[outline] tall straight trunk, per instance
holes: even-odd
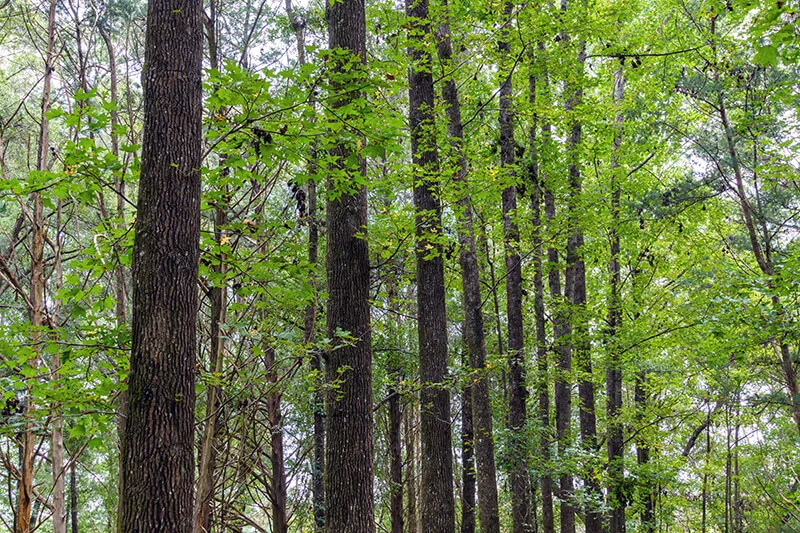
[[[417,533],[418,529],[417,494],[416,444],[415,417],[415,406],[412,401],[404,408],[404,439],[406,454],[405,484],[407,505],[406,510],[406,515],[407,533]]]
[[[467,165],[463,143],[463,127],[457,85],[451,75],[444,79],[442,90],[448,121],[448,131],[456,161],[456,171],[452,179],[464,192],[458,202],[461,217],[458,226],[464,319],[464,336],[470,364],[476,374],[471,389],[472,425],[472,448],[476,463],[475,474],[478,497],[478,511],[482,532],[495,533],[499,530],[499,517],[491,408],[488,378],[485,374],[486,354],[484,323],[472,207],[467,178]],[[449,72],[453,59],[449,20],[449,13],[445,10],[444,21],[436,32],[437,52],[444,72]],[[475,522],[472,506],[462,507],[462,533],[474,531]],[[465,465],[465,475],[469,467]],[[447,9],[446,2],[442,8]],[[470,494],[467,498],[475,498]]]
[[[445,304],[444,261],[442,247],[439,237],[443,234],[438,189],[439,172],[434,115],[434,91],[431,56],[426,50],[425,41],[430,32],[427,0],[406,0],[406,13],[409,20],[409,54],[412,62],[409,71],[409,117],[413,166],[413,193],[416,216],[417,320],[419,345],[421,424],[421,522],[423,531],[434,533],[453,533],[455,525],[455,507],[453,489],[452,454],[449,390],[444,384],[448,376],[447,318]]]
[[[640,522],[645,533],[654,533],[656,530],[654,517],[655,505],[654,490],[648,479],[639,486],[639,496],[641,503]],[[637,416],[637,421],[640,425],[645,422],[645,414],[648,408],[647,377],[645,371],[639,371],[636,376],[634,395],[634,399]],[[648,466],[650,459],[650,447],[644,438],[640,437],[636,442],[637,464],[640,470],[645,470]]]
[[[202,2],[198,0],[149,0],[145,52],[143,145],[133,259],[133,316],[128,418],[122,450],[122,483],[120,495],[120,532],[159,531],[165,533],[187,533],[192,531],[194,479],[194,426],[197,296],[200,218],[200,177],[202,138]]]
[[[51,435],[51,456],[53,480],[52,513],[53,533],[66,533],[67,528],[65,479],[66,475],[64,456],[63,417],[60,403],[53,406],[53,427]],[[58,199],[56,213],[56,226],[53,275],[54,279],[54,287],[51,293],[58,295],[62,287],[63,277],[62,250],[62,201]],[[50,315],[50,329],[49,333],[52,339],[58,341],[58,333],[57,326],[59,322],[60,301],[57,296],[52,299],[52,307]],[[56,351],[52,356],[51,367],[51,380],[57,383],[60,378],[59,371],[61,367],[60,353]]]
[[[609,533],[626,533],[626,499],[624,487],[624,443],[623,424],[620,419],[622,407],[622,386],[623,378],[618,349],[617,335],[621,324],[622,314],[620,292],[621,288],[620,249],[620,241],[619,230],[620,214],[619,152],[621,148],[623,135],[624,115],[621,108],[624,99],[625,81],[622,64],[614,73],[614,101],[617,107],[615,122],[617,133],[614,139],[610,172],[611,187],[611,212],[609,282],[610,291],[607,324],[607,340],[609,351],[606,373],[606,407],[608,432],[607,446],[609,481],[608,502],[610,509]]]
[[[370,270],[367,240],[363,237],[367,227],[367,196],[365,187],[356,183],[363,182],[366,169],[365,161],[357,155],[354,145],[342,141],[330,151],[335,161],[329,169],[327,212],[327,252],[326,263],[329,298],[327,304],[327,336],[334,343],[327,355],[326,376],[329,386],[326,398],[325,505],[327,533],[371,533],[375,531],[373,494],[373,441],[372,356],[370,340]],[[333,89],[337,96],[331,104],[334,110],[349,105],[361,95],[348,88],[363,72],[362,64],[366,59],[366,28],[364,0],[345,0],[326,4],[330,50],[343,50],[355,57],[356,65],[340,55],[331,72]],[[347,338],[342,338],[341,331],[348,332]],[[348,63],[346,72],[342,60]]]
[[[572,324],[572,342],[573,354],[578,372],[578,384],[580,405],[579,420],[582,447],[589,451],[594,451],[597,447],[595,402],[592,375],[591,349],[588,337],[588,325],[585,318],[586,298],[586,277],[583,256],[584,234],[580,226],[582,185],[579,150],[582,129],[581,122],[574,116],[575,110],[582,102],[583,94],[582,81],[586,56],[586,44],[582,40],[578,44],[577,70],[577,80],[569,95],[565,105],[565,111],[572,116],[571,134],[567,141],[569,169],[568,230],[566,284],[566,292],[570,302],[570,317]],[[586,533],[600,533],[602,529],[601,515],[593,501],[600,494],[600,488],[591,465],[587,465],[588,471],[584,473],[584,485],[589,497],[584,508]]]
[[[126,270],[119,258],[114,271],[115,311],[117,329],[121,329],[127,325],[127,303]],[[110,90],[111,103],[118,104],[118,75],[115,49],[108,28],[101,24],[98,29],[104,41],[109,60]],[[120,170],[115,178],[116,200],[116,214],[118,226],[122,230],[125,226],[124,214],[125,198],[125,189],[124,170]],[[116,419],[117,435],[120,446],[124,439],[128,400],[128,392],[126,388],[120,392],[117,399],[117,408]],[[117,131],[119,124],[119,111],[115,108],[110,111],[111,119],[111,147],[112,153],[119,161],[119,135]],[[122,468],[120,467],[117,474],[118,488],[121,493],[122,473]],[[119,517],[119,501],[117,511],[115,518]],[[120,249],[115,249],[115,253],[119,255]],[[120,449],[120,459],[122,454]]]
[[[45,236],[43,202],[40,191],[33,193],[31,259],[30,316],[31,328],[31,343],[34,354],[27,364],[38,368],[41,355],[41,341],[46,320],[45,299],[45,273],[44,244]],[[29,387],[27,394],[25,412],[25,428],[22,434],[22,450],[15,533],[29,533],[31,529],[31,510],[33,499],[33,486],[35,447],[33,413],[35,404]],[[49,126],[46,116],[50,109],[52,73],[54,69],[56,0],[50,0],[48,15],[48,43],[45,59],[36,170],[42,172],[48,168],[49,139]]]
[[[554,533],[553,490],[553,481],[549,470],[550,454],[550,427],[551,423],[549,386],[548,384],[549,370],[544,299],[544,283],[542,221],[543,186],[537,139],[538,127],[536,74],[547,76],[546,70],[539,72],[536,63],[532,60],[529,78],[529,99],[534,115],[529,132],[529,149],[531,156],[528,171],[531,189],[533,258],[534,266],[534,315],[536,342],[537,380],[536,387],[540,430],[539,453],[543,467],[540,477],[542,510],[541,524],[543,533]]]
[[[216,467],[217,443],[221,429],[220,412],[223,400],[221,386],[213,379],[206,389],[206,402],[205,425],[201,447],[199,477],[194,508],[193,533],[206,533],[211,531],[211,507],[214,497],[216,485],[214,475]],[[216,275],[217,281],[210,291],[210,307],[211,317],[209,347],[209,360],[211,370],[215,376],[220,376],[223,370],[226,336],[222,333],[222,328],[226,321],[227,311],[227,291],[225,279],[227,270],[225,254],[221,250],[212,268]],[[225,234],[224,228],[227,223],[226,207],[227,201],[220,199],[221,205],[217,206],[215,218],[215,240],[221,248]]]
[[[77,476],[77,461],[73,457],[70,463],[70,513],[71,533],[79,533],[78,508],[78,499]]]
[[[475,533],[476,525],[475,516],[476,494],[476,482],[475,469],[473,415],[472,402],[472,387],[468,384],[464,384],[461,390],[462,414],[461,412],[462,476],[461,515],[461,533]],[[462,352],[462,368],[470,368],[469,351],[465,346]]]
[[[313,424],[314,446],[312,461],[312,500],[315,528],[316,533],[324,532],[325,522],[324,462],[325,444],[324,419],[324,385],[319,377],[322,373],[322,355],[320,350],[313,346],[316,341],[316,334],[318,305],[317,278],[315,270],[318,264],[319,237],[317,205],[317,190],[316,181],[312,177],[307,183],[308,259],[311,270],[309,274],[309,282],[313,290],[313,295],[305,310],[304,317],[304,344],[312,347],[311,362],[311,370],[318,376],[313,396],[313,404],[314,420]],[[306,21],[297,15],[293,8],[292,0],[286,0],[285,5],[291,26],[295,33],[299,66],[306,64],[305,37]],[[312,146],[307,172],[313,176],[318,170],[316,159],[316,146]]]
[[[402,457],[401,436],[401,427],[402,415],[400,403],[400,394],[393,386],[389,391],[389,444],[390,466],[390,507],[391,533],[404,533],[403,501]]]
[[[527,396],[522,307],[522,276],[519,229],[515,220],[517,213],[517,186],[513,184],[516,174],[513,104],[513,72],[509,63],[511,52],[508,27],[512,24],[513,1],[505,1],[504,12],[506,19],[498,45],[501,57],[505,64],[501,66],[501,82],[499,94],[500,152],[500,162],[505,175],[511,184],[502,191],[502,206],[506,275],[505,279],[509,377],[509,400],[508,423],[510,431],[510,461],[509,470],[513,533],[527,533],[531,531],[531,508],[525,432]]]
[[[284,453],[281,403],[282,395],[279,389],[278,375],[274,350],[270,347],[266,347],[264,363],[267,371],[267,379],[272,387],[267,397],[267,410],[270,429],[270,441],[271,485],[270,489],[272,508],[272,533],[288,533],[287,487],[284,463]]]

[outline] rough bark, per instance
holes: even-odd
[[[131,365],[129,377],[129,410],[121,461],[123,471],[119,522],[121,533],[156,531],[167,533],[188,533],[192,529],[194,466],[194,429],[197,293],[200,216],[200,177],[202,134],[202,2],[198,0],[149,0],[148,9],[143,79],[144,99],[143,144],[133,258],[133,313]]]
[[[486,355],[484,323],[471,200],[467,180],[467,165],[463,145],[463,128],[457,87],[454,79],[450,75],[444,79],[442,90],[448,121],[448,131],[456,161],[456,171],[452,179],[463,193],[458,202],[461,218],[458,228],[464,314],[464,337],[471,367],[475,373],[471,397],[472,410],[473,446],[476,462],[475,474],[477,483],[479,515],[482,531],[488,533],[498,531],[499,527],[496,475],[488,378],[485,374]],[[448,15],[445,11],[444,20],[436,33],[437,51],[444,72],[449,72],[453,58]],[[462,517],[462,529],[474,527],[474,516]]]
[[[415,419],[415,404],[411,401],[404,410],[404,439],[406,454],[405,484],[407,505],[406,510],[406,515],[407,533],[417,533],[418,529],[417,494],[417,473],[416,464],[417,458],[416,435],[414,419]]]
[[[389,443],[390,465],[390,509],[391,533],[404,533],[403,500],[402,457],[401,436],[401,427],[402,415],[400,405],[400,393],[393,387],[388,391],[389,397],[388,403],[389,411]]]
[[[467,384],[462,387],[461,391],[462,411],[461,415],[462,471],[461,518],[461,533],[475,533],[476,525],[475,513],[476,499],[476,483],[474,449],[474,437],[472,403],[472,387]],[[462,368],[470,368],[469,351],[465,348],[462,353]]]
[[[611,510],[609,524],[609,533],[626,533],[626,500],[624,488],[624,442],[623,425],[619,418],[622,408],[622,383],[623,377],[616,336],[621,325],[622,313],[620,292],[621,288],[620,249],[620,237],[619,233],[620,213],[619,153],[622,143],[624,115],[620,108],[624,99],[625,79],[621,64],[614,74],[614,101],[618,109],[615,118],[615,125],[617,132],[614,139],[610,169],[611,207],[609,282],[609,296],[606,340],[609,351],[606,373],[606,406],[608,434],[607,441],[608,471],[609,475],[608,504]]]
[[[640,522],[645,533],[654,533],[656,529],[654,510],[655,506],[654,487],[645,477],[645,482],[641,484],[638,491],[641,502]],[[637,420],[640,424],[644,422],[648,407],[647,376],[645,371],[639,371],[636,376],[634,394]],[[650,459],[650,445],[644,438],[639,438],[636,443],[637,464],[640,470],[647,470]]]
[[[425,47],[425,37],[430,34],[427,0],[406,0],[406,13],[409,19],[409,53],[412,63],[409,72],[409,116],[413,170],[413,194],[416,213],[417,323],[419,344],[421,427],[421,521],[423,531],[434,533],[453,533],[455,525],[450,414],[450,393],[445,383],[448,373],[447,321],[445,305],[444,262],[441,240],[442,231],[441,208],[438,198],[438,155],[434,117],[434,91],[431,58]]]
[[[373,474],[372,357],[370,341],[370,318],[369,291],[370,273],[367,240],[363,238],[367,225],[367,197],[365,188],[354,183],[363,180],[366,168],[365,161],[354,153],[355,146],[341,142],[330,151],[336,162],[329,169],[326,229],[328,238],[326,264],[329,297],[327,304],[327,336],[334,343],[327,355],[326,378],[329,386],[326,396],[325,505],[327,533],[374,533]],[[344,92],[348,82],[361,75],[360,64],[366,60],[366,31],[364,0],[344,0],[326,5],[330,49],[347,51],[356,57],[356,64],[345,73],[341,64],[336,64],[331,72],[333,89],[338,93],[332,105],[335,110],[349,104],[361,95],[354,92]],[[358,158],[357,164],[347,164],[351,154]],[[348,332],[345,339],[340,332]]]
[[[526,404],[528,393],[526,386],[526,370],[524,360],[524,344],[522,302],[522,276],[519,229],[515,220],[517,209],[517,188],[515,184],[516,172],[513,103],[513,68],[509,65],[511,50],[508,27],[512,23],[513,2],[507,1],[504,8],[506,20],[498,45],[502,60],[507,64],[501,66],[501,82],[499,94],[500,148],[500,163],[506,178],[511,184],[502,191],[502,209],[504,236],[507,334],[509,377],[509,400],[508,423],[510,431],[509,479],[510,483],[513,533],[527,533],[532,530],[531,507],[525,431],[527,413]]]
[[[530,157],[528,170],[532,213],[532,232],[534,275],[534,315],[536,342],[537,378],[536,388],[540,431],[539,450],[542,466],[540,477],[542,510],[541,521],[543,533],[554,533],[553,490],[553,480],[549,470],[551,437],[550,432],[551,418],[550,414],[549,369],[544,298],[544,282],[542,220],[543,184],[537,139],[539,124],[537,109],[537,95],[536,74],[547,76],[546,68],[540,72],[534,59],[531,64],[529,79],[529,99],[534,115],[529,132],[529,145]]]
[[[70,515],[71,533],[79,533],[78,507],[77,472],[76,474],[77,462],[72,458],[70,466]]]

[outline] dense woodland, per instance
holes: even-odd
[[[0,0],[0,532],[457,533],[800,532],[800,68],[800,3],[796,0],[418,0],[311,0]]]

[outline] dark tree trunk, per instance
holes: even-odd
[[[542,180],[537,142],[538,125],[538,116],[535,112],[529,132],[529,150],[531,155],[528,171],[531,187],[533,259],[534,265],[534,314],[536,341],[537,375],[537,394],[540,431],[539,452],[543,469],[540,475],[542,510],[541,522],[543,533],[554,533],[553,494],[553,481],[549,471],[550,453],[550,398],[548,381],[549,370],[544,299],[542,218]],[[529,79],[529,98],[532,108],[536,111],[537,99],[536,74],[542,74],[546,77],[548,73],[537,71],[536,64],[532,61]]]
[[[569,233],[567,250],[566,292],[570,302],[570,314],[572,325],[572,349],[578,372],[578,380],[580,407],[579,420],[582,446],[587,450],[593,451],[597,448],[595,402],[594,386],[592,378],[591,348],[588,338],[588,325],[585,319],[586,295],[586,277],[583,256],[584,234],[580,226],[582,185],[578,147],[581,141],[581,123],[574,115],[576,107],[581,104],[583,97],[582,81],[584,65],[586,57],[586,44],[579,41],[577,84],[572,90],[565,105],[566,112],[572,116],[572,125],[571,134],[568,140],[569,162],[569,204],[568,221]],[[592,500],[601,494],[599,484],[594,474],[592,465],[587,465],[584,480],[585,490],[591,495],[585,507],[585,522],[586,533],[600,533],[602,529],[601,514]]]
[[[618,108],[614,123],[618,130],[614,140],[611,164],[611,212],[609,281],[610,291],[607,330],[607,340],[609,352],[606,374],[606,383],[608,431],[607,445],[609,481],[608,502],[610,509],[609,533],[626,533],[626,500],[624,488],[624,442],[623,425],[619,418],[622,408],[622,370],[619,355],[619,345],[616,337],[621,324],[622,313],[620,292],[621,288],[620,249],[620,239],[619,232],[620,212],[619,153],[622,143],[624,115],[620,108],[624,100],[625,80],[621,64],[614,74],[614,101]]]
[[[517,214],[517,187],[511,184],[502,193],[502,206],[506,275],[506,306],[509,374],[509,400],[508,423],[510,431],[509,479],[510,483],[513,533],[528,533],[531,529],[530,489],[525,439],[527,389],[525,384],[526,372],[524,360],[524,347],[522,301],[522,272],[519,248],[520,238],[519,231],[515,218]],[[513,2],[507,1],[504,9],[506,20],[498,45],[501,56],[506,64],[500,66],[502,79],[499,92],[500,154],[501,166],[507,177],[516,177],[513,102],[513,76],[508,26],[512,23]]]
[[[367,227],[367,188],[357,184],[363,181],[366,170],[365,161],[357,155],[355,144],[342,141],[330,151],[335,162],[329,168],[327,211],[326,215],[327,241],[326,265],[328,292],[326,333],[333,345],[327,354],[326,379],[329,386],[326,396],[325,505],[327,533],[371,533],[375,531],[373,494],[373,439],[372,356],[370,340],[370,270],[367,240],[363,237]],[[364,0],[344,0],[326,4],[330,50],[343,50],[355,57],[356,65],[339,55],[331,72],[331,83],[337,96],[331,104],[335,110],[348,105],[361,96],[347,87],[364,75],[361,65],[366,59],[366,29]],[[343,61],[349,63],[347,71],[343,66]],[[348,332],[344,339],[341,332]]]
[[[129,377],[129,411],[122,451],[122,481],[119,525],[122,533],[157,531],[165,533],[189,533],[192,527],[194,476],[194,430],[197,288],[199,252],[201,144],[202,140],[202,2],[198,0],[150,0],[148,8],[144,71],[142,75],[144,92],[144,133],[133,263],[133,318],[131,367]]]
[[[486,354],[484,324],[471,201],[467,183],[467,165],[463,147],[463,130],[457,86],[451,76],[444,79],[442,91],[448,119],[448,132],[451,140],[457,169],[453,179],[465,192],[458,203],[461,210],[461,219],[458,226],[464,314],[464,337],[471,367],[476,373],[471,396],[473,440],[470,452],[474,449],[476,464],[475,474],[477,485],[481,530],[485,533],[496,533],[499,529],[495,460],[488,378],[485,374]],[[444,71],[448,73],[452,60],[452,46],[447,11],[445,21],[437,31],[437,52]],[[471,531],[475,524],[473,506],[462,507],[462,532]]]
[[[77,466],[77,461],[72,457],[70,468],[70,511],[71,533],[79,533],[78,510],[78,499],[77,478],[77,474],[76,470]]]
[[[476,497],[476,489],[475,466],[473,438],[474,440],[472,405],[472,387],[465,383],[461,390],[461,401],[462,405],[461,420],[462,487],[461,502],[461,533],[475,533],[476,525],[475,513]],[[469,351],[465,343],[462,353],[462,368],[466,369],[470,368]]]
[[[282,396],[279,383],[274,351],[271,347],[266,347],[264,352],[265,356],[264,363],[267,373],[267,380],[272,386],[266,400],[267,411],[270,428],[270,446],[271,482],[270,491],[272,507],[272,533],[288,533],[287,492],[286,475],[284,465],[284,453],[281,402]]]
[[[417,498],[416,459],[417,455],[416,446],[415,415],[415,404],[413,401],[408,403],[404,409],[404,438],[406,455],[405,482],[407,504],[406,515],[407,533],[417,533],[418,527]]]
[[[419,343],[421,424],[421,471],[422,479],[421,518],[422,530],[427,533],[453,533],[455,525],[450,414],[450,394],[446,386],[448,357],[444,278],[444,264],[441,242],[438,237],[442,235],[441,209],[438,197],[438,154],[434,118],[434,91],[431,58],[424,45],[425,37],[430,34],[427,0],[406,0],[406,13],[409,18],[409,53],[412,63],[409,73],[409,115],[413,164],[414,202],[416,213],[416,248],[418,329]]]
[[[400,394],[393,386],[389,391],[389,441],[390,463],[390,505],[391,533],[404,533],[403,501],[402,457],[401,436],[401,425],[402,415],[400,405]]]
[[[639,488],[639,496],[641,500],[641,506],[640,521],[642,525],[642,530],[646,533],[652,533],[656,532],[655,515],[655,506],[654,489],[648,475]],[[648,406],[647,378],[645,371],[639,371],[636,376],[634,398],[638,424],[645,423],[645,416]],[[640,470],[647,470],[650,458],[650,447],[646,440],[640,437],[636,442],[637,464]]]

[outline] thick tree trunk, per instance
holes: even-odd
[[[543,259],[542,214],[543,191],[537,139],[538,127],[536,74],[547,76],[546,70],[539,72],[536,64],[532,60],[529,78],[529,100],[535,114],[529,132],[529,150],[531,155],[528,171],[531,186],[533,260],[534,264],[534,315],[536,342],[537,374],[537,390],[539,422],[540,427],[539,452],[543,469],[540,475],[542,510],[541,522],[543,533],[554,533],[553,492],[553,481],[549,471],[550,453],[550,398],[548,381],[549,370],[544,299],[544,279]]]
[[[335,163],[329,169],[327,212],[327,275],[329,296],[327,306],[327,336],[334,343],[327,355],[326,376],[329,385],[326,404],[325,508],[327,533],[371,533],[375,531],[373,494],[373,416],[369,289],[370,269],[367,242],[363,236],[367,226],[367,196],[365,187],[355,184],[363,179],[366,168],[365,162],[355,151],[355,146],[342,142],[331,150]],[[366,61],[366,29],[364,0],[345,0],[326,4],[330,50],[345,50],[355,56],[357,64],[345,72],[340,62],[331,72],[333,89],[340,93],[331,105],[336,109],[348,105],[361,96],[346,87],[363,74],[359,63]],[[341,332],[347,332],[347,338],[342,338]],[[354,165],[348,159],[357,159]]]
[[[615,119],[615,126],[618,130],[614,139],[611,164],[611,212],[609,282],[610,291],[607,324],[607,340],[609,352],[606,374],[606,385],[608,430],[607,445],[609,481],[608,502],[610,510],[609,533],[626,533],[626,500],[624,488],[624,442],[623,425],[620,419],[622,407],[622,373],[617,336],[622,317],[621,298],[620,239],[619,232],[620,212],[619,153],[622,143],[624,116],[621,107],[624,99],[625,79],[621,64],[614,73],[614,100],[618,109]]]
[[[472,387],[466,384],[461,390],[462,408],[461,420],[462,426],[461,430],[462,456],[462,484],[461,507],[461,533],[475,533],[476,525],[475,513],[476,499],[476,484],[474,450],[474,437],[472,403]],[[462,360],[462,366],[467,369],[470,365],[468,349],[464,349]]]
[[[648,480],[639,486],[639,496],[641,503],[640,521],[643,533],[652,533],[656,532],[655,515],[655,507],[654,488]],[[645,422],[645,417],[648,407],[647,377],[645,371],[639,371],[636,376],[634,395],[634,401],[636,409],[637,420],[640,425]],[[640,470],[645,470],[648,466],[650,459],[650,447],[646,440],[640,437],[636,444],[637,464]]]
[[[509,400],[508,423],[510,431],[510,456],[509,475],[510,481],[513,533],[527,533],[531,531],[531,506],[525,430],[527,413],[526,408],[527,396],[522,307],[522,272],[519,248],[520,240],[519,230],[515,218],[517,214],[517,185],[510,185],[502,193],[502,206],[506,275],[506,307],[509,375]],[[501,65],[501,82],[499,95],[500,149],[501,166],[507,178],[516,177],[513,102],[513,73],[510,63],[511,50],[508,27],[512,23],[513,2],[507,1],[504,8],[506,20],[498,45],[501,57],[505,64]]]
[[[133,263],[133,319],[131,367],[129,377],[129,411],[122,451],[122,484],[120,496],[120,533],[159,531],[163,533],[189,533],[192,528],[194,477],[194,429],[197,293],[200,216],[200,177],[202,134],[202,2],[198,0],[149,0],[143,79],[144,97],[144,133]]]
[[[445,305],[444,260],[440,237],[442,233],[441,208],[438,198],[439,167],[434,118],[434,92],[431,57],[425,48],[425,37],[430,34],[427,0],[406,0],[406,13],[409,18],[409,53],[412,63],[409,73],[409,116],[413,165],[413,192],[416,215],[417,318],[419,343],[421,426],[421,474],[422,478],[421,519],[423,531],[433,533],[453,533],[455,525],[449,390],[444,384],[448,374],[447,321]]]

